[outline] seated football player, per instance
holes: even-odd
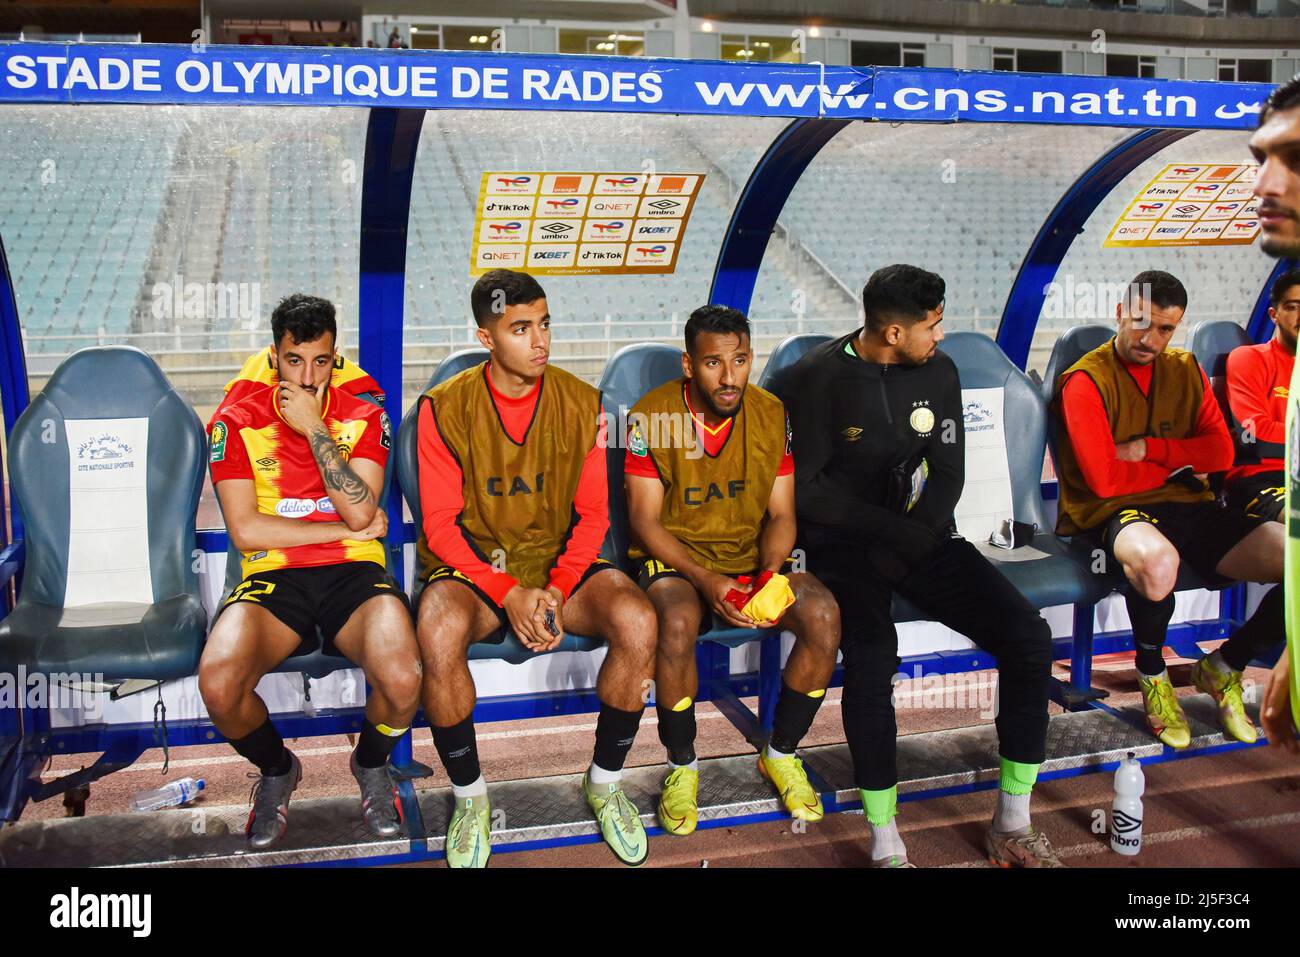
[[[390,838],[402,830],[396,790],[388,770],[389,755],[415,714],[420,686],[420,662],[406,596],[387,571],[382,537],[388,525],[380,500],[391,439],[388,417],[381,408],[330,386],[336,329],[334,307],[326,300],[299,294],[283,299],[272,315],[277,382],[225,408],[213,423],[210,450],[212,476],[231,539],[242,555],[243,580],[218,611],[199,666],[199,689],[215,726],[260,773],[246,830],[254,847],[267,847],[284,835],[290,796],[301,778],[302,764],[285,746],[254,686],[289,656],[314,650],[323,642],[325,652],[339,654],[363,670],[370,688],[351,768],[361,790],[363,819],[374,834]]]
[[[828,590],[791,560],[796,535],[794,473],[786,415],[781,400],[748,381],[753,360],[749,324],[743,312],[713,304],[696,309],[686,324],[682,376],[647,393],[631,410],[625,472],[633,544],[630,551],[642,587],[654,605],[660,622],[655,678],[659,736],[666,749],[670,768],[657,810],[663,829],[680,836],[693,832],[698,821],[695,700],[698,690],[695,650],[698,637],[712,627],[750,628],[780,625],[795,633],[795,643],[786,665],[771,740],[758,757],[758,770],[774,785],[786,809],[796,818],[813,822],[823,817],[823,807],[795,751],[817,713],[835,666],[840,637],[838,607]]]
[[[1121,567],[1129,585],[1125,596],[1136,648],[1135,663],[1152,734],[1171,748],[1186,748],[1191,744],[1191,729],[1164,664],[1163,646],[1175,606],[1174,589],[1181,563],[1189,565],[1201,578],[1218,585],[1236,581],[1281,582],[1285,535],[1280,524],[1219,502],[1202,476],[1226,470],[1232,464],[1233,442],[1204,372],[1189,351],[1169,347],[1189,301],[1183,284],[1169,273],[1154,270],[1139,273],[1117,307],[1117,335],[1080,359],[1057,379],[1052,407],[1058,423],[1059,533],[1088,539]],[[1244,708],[1242,674],[1249,661],[1267,654],[1284,640],[1284,594],[1276,587],[1266,594],[1255,611],[1219,648],[1197,660],[1192,683],[1215,700],[1225,732],[1237,739],[1252,744],[1258,734]]]
[[[490,805],[477,751],[473,716],[477,694],[466,656],[472,643],[502,641],[508,628],[526,648],[539,653],[557,648],[565,631],[604,640],[609,645],[596,682],[600,705],[593,758],[581,786],[606,842],[621,861],[635,866],[646,859],[649,844],[636,808],[621,786],[621,772],[649,696],[656,634],[654,609],[629,578],[598,555],[608,528],[606,454],[600,394],[576,376],[549,364],[551,319],[543,288],[527,273],[493,269],[479,278],[471,293],[471,309],[490,359],[437,385],[419,399],[417,443],[423,535],[420,573],[426,583],[418,603],[417,634],[425,671],[423,699],[434,742],[452,784],[455,806],[445,839],[449,867],[485,867],[490,853]]]
[[[1289,388],[1295,361],[1297,333],[1300,328],[1300,267],[1286,272],[1271,285],[1269,315],[1275,326],[1273,337],[1264,344],[1239,346],[1229,354],[1226,365],[1226,383],[1231,413],[1238,427],[1235,464],[1225,477],[1224,492],[1228,507],[1245,510],[1249,516],[1281,521],[1285,495],[1284,480],[1285,420]]]

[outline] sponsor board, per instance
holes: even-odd
[[[1140,189],[1113,226],[1103,245],[1109,247],[1194,246],[1207,245],[1241,245],[1253,242],[1258,235],[1257,205],[1252,190],[1258,167],[1254,163],[1238,164],[1169,164]]]
[[[700,173],[592,171],[557,172],[525,171],[487,171],[482,174],[471,253],[471,276],[476,276],[494,268],[525,269],[535,275],[563,275],[672,273],[696,198],[706,176]]]

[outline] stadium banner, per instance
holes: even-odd
[[[482,174],[472,241],[470,270],[473,277],[495,268],[527,269],[532,275],[672,274],[695,200],[706,175],[701,173],[489,171]]]
[[[1184,164],[1167,165],[1139,191],[1120,216],[1103,244],[1106,248],[1131,247],[1242,245],[1252,243],[1259,234],[1258,202],[1252,193],[1259,166],[1253,163],[1231,164]]]
[[[27,103],[338,106],[616,112],[931,121],[969,121],[1205,129],[1252,129],[1270,84],[769,63],[739,63],[672,59],[395,50],[138,44],[23,43],[0,44],[0,102]]]

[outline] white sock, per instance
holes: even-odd
[[[766,756],[772,759],[780,759],[792,757],[793,753],[786,753],[776,750],[770,743],[766,747]]]
[[[1003,834],[1021,831],[1031,826],[1029,808],[1031,794],[1014,795],[999,789],[993,824],[994,830]]]
[[[667,762],[670,768],[673,770],[684,767],[698,772],[698,758],[697,758],[686,764],[682,765],[676,764],[669,758]]]
[[[1208,665],[1221,674],[1226,676],[1232,674],[1236,671],[1224,661],[1219,651],[1217,650],[1206,656]]]
[[[891,818],[887,825],[879,826],[870,823],[872,837],[871,854],[872,860],[880,860],[892,857],[897,857],[906,861],[906,848],[898,832],[896,824],[897,818]]]
[[[458,786],[453,783],[452,788],[454,797],[459,801],[467,798],[487,795],[487,785],[484,777],[481,773],[478,778],[470,784],[465,786]]]
[[[602,768],[593,762],[590,766],[588,774],[589,781],[594,785],[605,785],[621,782],[622,771],[609,771]]]

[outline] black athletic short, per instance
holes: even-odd
[[[687,580],[681,572],[671,566],[652,558],[635,560],[634,567],[638,587],[647,592],[650,586],[661,579],[672,578]],[[717,615],[703,594],[697,591],[702,610],[699,632],[700,636],[714,629],[722,630],[732,629],[736,626]],[[783,563],[779,573],[785,575],[791,574],[795,568],[795,558],[789,557]],[[754,571],[747,573],[752,577],[756,577],[760,572]]]
[[[377,595],[394,595],[409,609],[409,600],[404,592],[383,566],[371,561],[355,561],[329,565],[279,569],[251,574],[234,589],[217,614],[236,602],[254,603],[264,607],[300,637],[300,645],[294,655],[310,653],[320,647],[327,654],[343,657],[333,644],[334,639],[352,615],[363,603]]]
[[[1285,492],[1285,472],[1279,469],[1258,473],[1244,477],[1227,485],[1224,493],[1227,506],[1231,509],[1241,511],[1253,517],[1264,514],[1280,522],[1284,513],[1284,507],[1278,510],[1277,506]],[[1276,510],[1276,514],[1272,514],[1272,510]]]
[[[490,609],[495,613],[500,626],[493,633],[481,640],[483,643],[496,644],[505,640],[505,633],[510,627],[508,616],[504,608],[498,605],[466,575],[450,565],[441,565],[434,568],[426,578],[426,591],[428,585],[438,581],[450,579],[465,585]],[[596,573],[616,566],[602,558],[597,558],[585,571],[570,593],[570,599]]]
[[[1229,508],[1217,501],[1187,503],[1153,503],[1123,508],[1116,512],[1100,529],[1100,543],[1113,559],[1113,542],[1121,529],[1137,521],[1151,524],[1174,546],[1181,560],[1209,583],[1225,584],[1232,580],[1217,574],[1216,568],[1226,554],[1264,521],[1259,518],[1248,517],[1243,510]]]

